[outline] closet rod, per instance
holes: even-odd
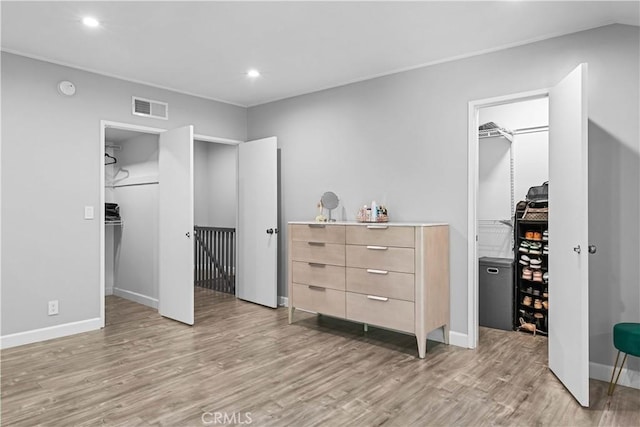
[[[125,184],[118,184],[110,186],[106,186],[108,187],[113,188],[127,187],[132,186],[151,185],[155,184],[159,184],[159,181],[153,181],[149,182],[144,182]]]

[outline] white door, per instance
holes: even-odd
[[[549,367],[582,406],[589,406],[589,331],[588,218],[587,97],[587,64],[581,64],[549,92],[549,249],[549,334],[548,339]]]
[[[194,253],[192,236],[194,228],[193,159],[193,126],[188,126],[161,133],[159,137],[159,245],[159,313],[164,316],[190,325],[194,324]]]
[[[274,308],[277,308],[277,256],[278,244],[277,214],[278,202],[277,179],[277,138],[272,137],[239,144],[238,167],[238,254],[237,295],[241,299]]]

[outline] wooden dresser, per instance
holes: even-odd
[[[448,344],[449,326],[449,230],[448,224],[406,224],[402,223],[368,224],[344,222],[327,224],[311,222],[290,222],[288,232],[289,270],[288,274],[289,300],[289,323],[292,323],[295,308],[359,322],[395,330],[416,335],[419,357],[425,358],[427,332],[443,327],[444,341]]]

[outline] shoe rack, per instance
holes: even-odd
[[[524,211],[516,211],[516,223],[514,229],[515,253],[515,290],[514,294],[515,298],[514,329],[547,335],[548,331],[548,281],[549,277],[548,268],[549,239],[548,232],[548,221],[536,220],[527,220],[523,218]]]

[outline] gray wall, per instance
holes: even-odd
[[[194,148],[194,155],[195,159],[194,170],[195,205],[194,214],[196,225],[207,226],[236,228],[237,196],[237,146],[200,141],[195,141]]]
[[[105,254],[107,261],[110,255],[114,257],[114,269],[115,277],[113,287],[114,294],[156,308],[158,304],[159,285],[158,272],[158,199],[159,183],[157,185],[158,175],[159,136],[155,134],[139,134],[129,139],[115,144],[120,146],[122,150],[113,152],[118,161],[114,166],[116,170],[113,193],[113,201],[119,204],[121,217],[125,225],[120,226],[108,226],[107,231],[112,231],[114,239],[114,254]],[[126,185],[134,182],[142,185]],[[107,129],[107,139],[110,133]],[[106,270],[104,275],[108,277]]]
[[[638,196],[640,192],[639,73],[640,34],[638,27],[613,25],[515,48],[415,70],[250,108],[248,112],[248,139],[277,135],[281,152],[282,221],[313,219],[317,200],[324,191],[331,190],[340,195],[349,218],[353,218],[357,207],[374,199],[387,205],[392,220],[423,220],[446,221],[451,224],[451,310],[453,331],[467,334],[467,197],[467,106],[470,101],[553,86],[581,62],[589,63],[590,239],[600,248],[590,261],[590,309],[591,361],[611,365],[613,355],[611,329],[614,322],[639,320],[640,240]],[[285,272],[286,248],[280,244],[280,269]],[[286,294],[286,272],[279,283],[280,294]],[[286,233],[281,233],[281,241],[286,241]]]
[[[99,317],[99,266],[100,260],[99,221],[83,220],[84,205],[91,205],[99,209],[100,161],[100,120],[104,119],[155,127],[170,128],[193,124],[196,133],[240,140],[246,140],[246,109],[111,78],[2,52],[2,101],[2,161],[1,165],[2,199],[2,245],[1,334],[5,335]],[[131,95],[170,102],[169,121],[138,117],[131,114]],[[77,92],[74,97],[64,97],[57,93],[57,82],[68,79],[76,84]],[[47,301],[58,298],[60,315],[47,317]]]

